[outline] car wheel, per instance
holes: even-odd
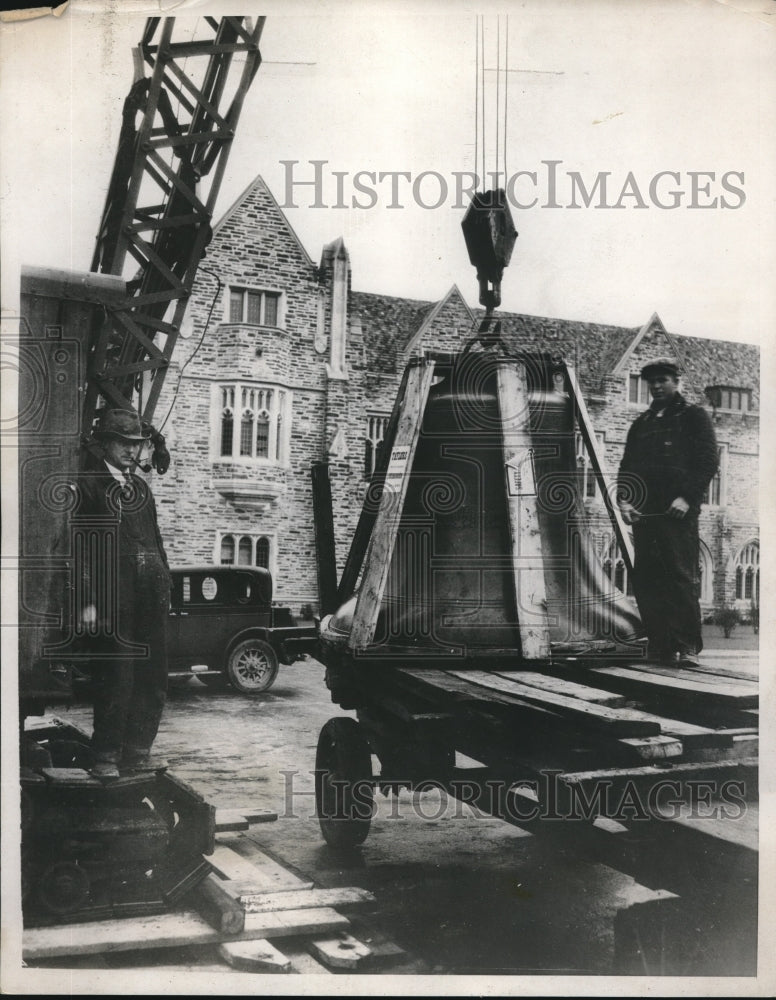
[[[241,693],[254,694],[267,690],[275,680],[279,667],[277,655],[271,645],[262,639],[255,638],[242,641],[230,652],[227,663],[227,672],[231,685]]]
[[[353,848],[363,843],[369,832],[374,806],[374,788],[370,747],[355,719],[338,717],[329,720],[321,730],[317,746],[315,784],[317,814],[322,835],[329,846],[336,848]]]

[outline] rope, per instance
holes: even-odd
[[[498,188],[499,156],[499,144],[500,122],[499,116],[500,92],[500,77],[501,73],[500,66],[500,26],[501,18],[497,15],[496,52],[496,137],[495,149],[496,171],[496,182],[494,186]]]
[[[507,182],[508,175],[507,170],[507,139],[508,117],[508,92],[509,70],[509,18],[506,14],[505,21],[505,70],[504,93],[504,165],[505,187]]]
[[[485,64],[484,41],[484,16],[481,15],[481,30],[480,34],[481,52],[481,69],[482,77],[481,90],[482,112],[482,156],[483,178],[483,189],[485,186],[485,181],[487,173],[486,168],[485,118]]]
[[[474,167],[475,179],[478,175],[479,149],[479,78],[480,74],[479,59],[479,19],[475,19],[476,36],[475,41],[475,131],[474,154]]]

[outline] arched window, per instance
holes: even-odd
[[[759,606],[759,543],[756,539],[745,544],[736,558],[735,580],[736,588],[736,599],[750,600],[755,606]]]
[[[714,568],[712,555],[705,543],[700,542],[699,560],[700,576],[700,600],[704,603],[712,603],[714,598]]]
[[[624,561],[619,551],[616,539],[612,538],[607,547],[602,562],[605,574],[617,589],[629,596],[633,596],[633,589],[631,580]]]
[[[220,452],[221,456],[231,456],[233,448],[234,428],[234,398],[235,394],[234,387],[229,386],[222,389]]]
[[[213,433],[212,444],[215,459],[250,460],[268,460],[274,463],[284,463],[288,453],[287,429],[290,419],[291,394],[279,388],[242,383],[219,386],[215,391],[220,392],[220,407],[216,410],[219,426]]]
[[[226,565],[230,565],[234,564],[235,554],[235,548],[234,537],[231,535],[224,535],[221,540],[220,563]]]
[[[251,564],[252,550],[252,539],[248,536],[242,536],[239,541],[238,554],[238,564],[250,566]]]
[[[269,539],[265,537],[260,537],[256,543],[256,551],[255,564],[260,567],[269,568],[270,562],[270,543]]]

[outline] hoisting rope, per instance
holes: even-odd
[[[490,322],[493,311],[501,304],[500,287],[503,271],[509,262],[517,234],[513,224],[504,188],[497,185],[501,174],[501,151],[503,147],[504,172],[506,177],[507,84],[504,85],[503,146],[501,144],[501,79],[502,67],[501,18],[497,17],[495,67],[487,68],[485,60],[485,17],[480,15],[475,23],[475,126],[474,173],[483,190],[475,194],[462,222],[462,226],[470,260],[476,268],[480,288],[479,300],[487,312],[480,331],[484,336],[490,332]],[[487,189],[487,159],[485,99],[486,75],[492,69],[496,74],[495,99],[495,169],[492,174],[496,184],[491,190]],[[504,74],[508,75],[508,25],[504,35]],[[480,126],[482,133],[482,146],[480,155],[479,140]],[[477,173],[481,158],[482,174]]]

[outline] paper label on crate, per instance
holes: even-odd
[[[410,454],[410,449],[408,445],[401,447],[396,447],[392,449],[385,480],[385,486],[392,489],[398,489],[406,472]]]
[[[533,449],[529,448],[510,459],[505,465],[508,496],[536,496],[536,481],[534,465],[534,454]]]

